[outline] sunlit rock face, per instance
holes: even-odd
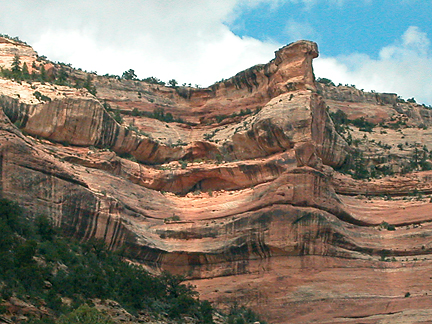
[[[387,316],[396,322],[405,316],[419,321],[428,316],[430,284],[424,277],[431,267],[430,255],[430,172],[418,168],[402,175],[385,176],[370,180],[359,180],[340,172],[353,155],[354,149],[361,150],[369,163],[396,169],[402,168],[417,150],[432,149],[428,127],[432,124],[428,107],[399,101],[397,95],[368,93],[349,87],[336,87],[315,82],[311,61],[318,56],[317,44],[305,40],[282,47],[268,64],[255,66],[208,88],[170,87],[144,82],[89,75],[97,90],[96,97],[85,89],[47,83],[0,79],[0,180],[2,196],[18,201],[34,213],[48,215],[71,235],[81,239],[100,238],[111,248],[124,247],[130,258],[155,272],[167,270],[190,277],[204,296],[215,302],[238,301],[254,307],[273,323],[303,322],[350,323],[359,318],[382,324]],[[71,80],[85,80],[85,72],[39,60],[37,54],[27,45],[0,38],[0,65],[9,69],[16,53],[26,65],[50,65],[53,77],[63,67]],[[343,110],[349,119],[363,118],[377,124],[372,132],[364,132],[352,124],[349,143],[337,132],[329,114]],[[398,130],[391,125],[402,119],[406,125]],[[384,155],[393,157],[388,164],[378,160]],[[407,291],[413,297],[404,298]]]

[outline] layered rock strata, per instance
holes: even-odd
[[[113,249],[123,246],[130,257],[154,271],[168,270],[199,280],[194,282],[205,296],[216,302],[223,300],[248,300],[274,323],[326,321],[354,322],[359,318],[387,314],[383,301],[395,302],[394,309],[416,309],[426,302],[430,284],[422,286],[406,278],[406,266],[417,267],[422,274],[429,266],[431,253],[429,203],[424,195],[430,193],[429,172],[410,173],[398,178],[385,177],[371,181],[354,179],[333,170],[344,166],[354,151],[336,130],[328,113],[343,109],[351,119],[362,117],[384,123],[376,130],[367,134],[352,125],[351,136],[360,141],[360,149],[373,160],[386,150],[404,160],[411,154],[408,145],[397,147],[402,142],[417,141],[415,130],[422,126],[423,146],[429,147],[428,130],[429,120],[427,108],[397,101],[397,95],[367,94],[359,90],[325,87],[314,82],[312,60],[319,54],[315,43],[300,41],[280,49],[270,63],[253,67],[207,89],[171,88],[137,81],[120,80],[93,76],[97,97],[82,89],[36,82],[16,82],[0,78],[0,180],[2,196],[16,200],[35,213],[46,214],[73,236],[83,239],[101,238]],[[402,129],[403,135],[396,129],[383,127],[393,117],[402,115],[411,127]],[[151,118],[151,112],[162,110],[179,119],[169,123]],[[376,273],[378,278],[388,278],[395,287],[386,292],[383,281],[374,287],[369,273]],[[360,276],[369,286],[358,291],[359,281],[349,279],[359,268],[366,269]],[[401,299],[408,290],[420,302],[414,308]],[[346,281],[346,290],[324,288],[327,275],[335,286]],[[310,310],[311,301],[316,310],[333,308],[339,311],[322,314]],[[361,301],[365,311],[353,311],[353,299]],[[21,50],[22,62],[35,55]],[[117,108],[123,119],[121,123],[112,116]],[[281,312],[285,306],[295,309],[291,314]],[[423,196],[406,197],[420,190]],[[69,70],[72,76],[79,77],[81,72]],[[10,47],[26,45],[2,42]],[[386,276],[390,271],[402,275]],[[10,53],[0,47],[0,54]]]

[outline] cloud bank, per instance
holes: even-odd
[[[193,2],[186,0],[131,0],[127,1],[111,0],[72,0],[68,1],[42,0],[33,3],[23,0],[0,0],[1,15],[0,22],[0,32],[19,37],[29,43],[41,54],[52,60],[68,63],[87,70],[119,75],[129,69],[134,69],[139,78],[154,76],[166,81],[173,78],[182,83],[189,83],[207,86],[223,78],[227,78],[246,68],[259,63],[266,63],[274,57],[274,51],[284,45],[268,39],[260,40],[250,37],[240,37],[229,27],[243,12],[261,7],[270,10],[279,10],[283,4],[300,4],[307,10],[312,10],[318,3],[339,8],[353,0],[202,0]],[[354,84],[360,88],[385,92],[396,92],[405,97],[415,97],[418,101],[432,104],[432,68],[431,43],[427,35],[413,25],[394,43],[382,48],[376,59],[362,53],[355,53],[346,56],[326,57],[324,52],[314,63],[316,76],[331,78],[335,83]],[[320,39],[319,34],[307,20],[297,21],[291,16],[287,16],[285,28],[280,29],[289,39],[304,38]],[[369,3],[373,0],[361,0],[360,2]]]
[[[34,6],[29,6],[28,1],[16,0],[12,1],[0,1],[2,12],[9,13],[0,18],[0,30],[13,36],[17,35],[32,45],[37,51],[53,60],[70,63],[74,66],[104,74],[120,74],[124,71],[132,68],[140,78],[155,76],[163,80],[174,78],[181,82],[208,85],[223,78],[229,77],[243,69],[258,63],[264,63],[273,58],[273,53],[280,45],[270,41],[261,41],[248,37],[237,37],[225,24],[235,13],[238,6],[254,6],[267,0],[203,0],[192,3],[186,0],[132,0],[128,1],[108,0],[103,1],[81,0],[72,0],[67,2],[50,0],[41,0]]]
[[[428,35],[415,26],[410,26],[402,36],[391,45],[383,47],[380,52],[378,58],[374,59],[365,54],[357,53],[346,56],[330,57],[324,56],[314,61],[315,76],[331,78],[336,84],[340,83],[345,84],[353,84],[360,88],[367,90],[375,90],[379,92],[393,92],[405,98],[415,97],[417,101],[421,103],[432,104],[432,54],[431,42],[428,37]]]

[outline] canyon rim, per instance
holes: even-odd
[[[204,298],[216,304],[235,302],[252,307],[270,323],[428,323],[431,317],[432,189],[432,108],[410,101],[406,101],[393,94],[366,92],[347,85],[336,86],[328,79],[314,79],[312,60],[318,56],[317,44],[307,41],[298,41],[279,49],[270,63],[254,66],[207,88],[183,86],[166,86],[161,83],[92,74],[41,58],[28,44],[0,37],[0,66],[10,70],[16,57],[35,75],[45,72],[47,80],[0,78],[0,183],[2,197],[15,200],[35,214],[46,214],[71,236],[84,240],[102,238],[111,249],[123,248],[130,258],[155,273],[165,270],[186,276]],[[67,76],[64,82],[56,82],[63,73]]]

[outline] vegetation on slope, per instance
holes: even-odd
[[[54,323],[56,319],[61,318],[61,322],[73,323],[66,318],[80,314],[85,317],[105,318],[93,308],[82,306],[94,298],[115,300],[132,314],[144,311],[156,318],[161,314],[168,319],[180,320],[185,316],[191,317],[200,323],[212,323],[212,308],[209,302],[200,300],[191,286],[182,283],[184,278],[167,273],[154,277],[140,267],[123,261],[120,254],[107,251],[102,242],[93,240],[82,244],[62,236],[58,230],[52,227],[47,217],[39,216],[32,222],[28,222],[19,205],[4,199],[0,199],[0,280],[0,296],[3,300],[3,305],[0,309],[0,313],[8,313],[5,301],[12,297],[16,297],[36,306],[46,305],[50,311],[50,315],[40,319],[28,319],[33,323]],[[111,323],[107,319],[90,323]],[[61,301],[66,297],[72,302],[68,304]]]
[[[372,141],[368,141],[366,135],[361,139],[353,139],[350,126],[354,126],[363,132],[372,132],[377,125],[367,120],[363,117],[351,120],[347,117],[346,113],[341,110],[334,112],[330,112],[329,115],[333,121],[336,130],[345,140],[351,147],[351,153],[346,162],[337,171],[350,175],[355,179],[364,179],[379,178],[384,176],[393,175],[397,173],[403,174],[415,171],[426,171],[432,169],[432,165],[430,161],[432,158],[432,152],[429,152],[426,146],[420,147],[415,147],[411,154],[402,157],[396,154],[390,154],[389,151],[392,147],[391,145],[379,142]],[[381,155],[367,155],[367,150],[365,146],[381,148],[388,153]],[[398,120],[391,124],[392,128],[397,130],[401,127],[406,125]],[[397,172],[392,168],[392,164],[400,166],[399,171]],[[403,144],[398,144],[399,151],[403,151]],[[381,128],[390,127],[389,125],[380,124]]]

